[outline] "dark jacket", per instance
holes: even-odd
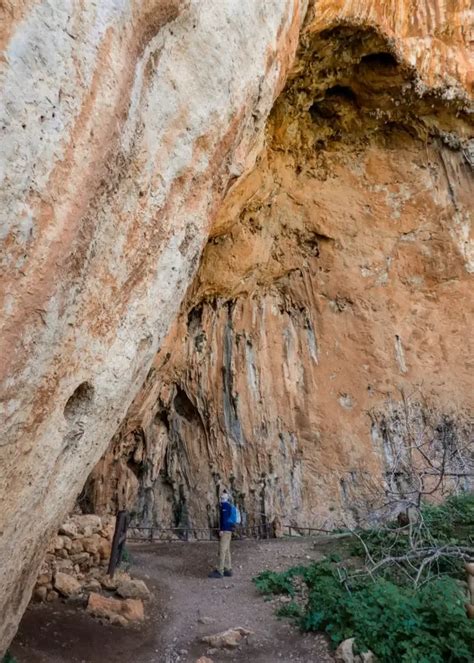
[[[230,502],[220,502],[220,531],[233,531],[234,526],[230,522],[232,512],[232,508]]]

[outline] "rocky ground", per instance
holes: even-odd
[[[256,663],[273,663],[277,661],[297,663],[322,663],[334,660],[324,636],[303,635],[286,622],[278,620],[274,615],[275,605],[264,601],[257,593],[251,581],[255,574],[268,568],[277,570],[322,557],[330,544],[322,537],[316,545],[309,539],[257,541],[236,541],[233,545],[234,577],[210,581],[206,575],[212,567],[217,547],[216,543],[170,543],[131,546],[133,575],[145,580],[153,595],[146,607],[147,619],[142,626],[125,628],[101,623],[74,605],[62,603],[31,605],[24,617],[11,650],[18,663],[98,663],[122,661],[137,663],[193,663],[203,655],[215,663],[245,661]],[[216,648],[204,643],[202,638],[235,627],[241,627],[253,633],[243,638],[235,649]]]

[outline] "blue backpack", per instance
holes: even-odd
[[[229,519],[229,523],[233,526],[242,524],[241,523],[241,515],[239,509],[235,505],[231,505],[231,511]]]

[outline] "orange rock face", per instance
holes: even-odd
[[[329,528],[382,517],[375,506],[393,462],[398,440],[413,437],[438,442],[451,433],[466,453],[459,467],[458,489],[469,487],[465,466],[472,467],[472,372],[470,339],[473,257],[469,234],[473,193],[470,151],[472,128],[463,90],[451,97],[446,88],[435,91],[421,84],[418,73],[404,58],[408,36],[393,44],[390,31],[381,35],[368,20],[368,27],[344,24],[324,30],[318,22],[309,22],[289,82],[274,106],[256,167],[231,190],[216,218],[196,278],[183,305],[182,310],[122,428],[86,486],[86,496],[95,509],[106,511],[112,507],[137,509],[141,520],[169,526],[216,526],[216,497],[221,485],[230,486],[250,524],[277,519],[284,524]],[[433,52],[420,68],[434,85],[436,75]],[[440,54],[459,45],[439,44]]]
[[[76,4],[66,13],[61,2],[2,3],[1,13],[2,251],[0,399],[4,424],[0,449],[0,653],[12,636],[30,594],[45,547],[140,390],[102,466],[115,456],[126,470],[102,488],[90,482],[85,497],[104,506],[139,495],[142,518],[171,522],[211,523],[218,484],[231,484],[254,520],[279,514],[293,522],[336,523],[340,517],[355,517],[367,502],[366,477],[380,479],[384,465],[384,430],[393,430],[397,407],[386,403],[416,389],[429,404],[433,426],[444,416],[461,437],[470,395],[468,356],[470,252],[469,217],[472,206],[472,127],[468,106],[472,83],[469,48],[473,21],[467,3],[360,2],[276,0],[264,3],[161,0],[105,2]]]

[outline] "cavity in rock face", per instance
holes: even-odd
[[[397,456],[409,464],[403,447],[411,438],[424,439],[436,455],[447,441],[438,431],[449,431],[449,443],[464,450],[453,469],[460,474],[444,488],[467,490],[472,487],[464,469],[473,465],[472,422],[472,380],[469,362],[472,256],[468,233],[473,197],[472,170],[465,155],[473,133],[467,96],[424,86],[415,68],[408,63],[397,43],[373,27],[345,25],[304,32],[295,67],[267,122],[265,145],[253,170],[233,187],[215,220],[201,264],[174,328],[155,360],[153,374],[130,410],[128,421],[139,422],[145,434],[146,469],[128,502],[119,497],[119,506],[132,508],[139,523],[168,526],[216,526],[216,495],[221,484],[231,488],[250,525],[278,518],[285,523],[328,528],[387,516],[377,508],[387,486],[403,494],[410,490],[406,476],[391,486]],[[85,489],[94,508],[104,512],[117,504],[116,482],[107,482],[107,457],[121,458],[123,467],[134,452],[127,420]],[[92,488],[99,480],[103,488],[100,495]]]

